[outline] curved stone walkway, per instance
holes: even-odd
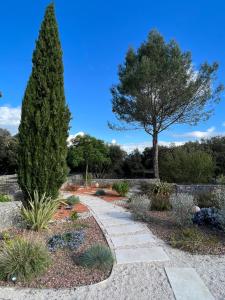
[[[105,234],[106,238],[116,257],[116,263],[113,268],[111,276],[106,280],[100,283],[89,286],[72,289],[61,289],[57,290],[49,289],[30,289],[0,288],[0,300],[4,299],[27,300],[59,300],[57,299],[73,300],[77,299],[82,300],[103,300],[107,299],[114,300],[146,300],[170,300],[174,299],[181,300],[201,300],[224,299],[221,291],[220,296],[222,297],[214,298],[205,284],[193,267],[190,254],[188,264],[186,255],[184,262],[180,259],[180,252],[169,248],[160,240],[156,238],[144,224],[134,221],[131,214],[121,207],[114,205],[96,197],[82,195],[80,198],[82,202],[88,206]],[[224,265],[221,265],[221,275],[224,274]],[[220,272],[218,262],[217,271]],[[206,276],[207,283],[208,277]]]

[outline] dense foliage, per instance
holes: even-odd
[[[0,175],[7,174],[15,174],[17,167],[17,154],[18,140],[16,136],[14,137],[6,130],[0,128]]]
[[[80,136],[80,135],[72,140],[72,144],[69,148],[67,160],[68,164],[72,169],[81,168],[85,174],[85,179],[87,184],[88,177],[88,173],[91,172],[95,174],[97,178],[99,174],[101,178],[108,169],[110,164],[110,159],[108,153],[108,148],[103,141],[95,138],[88,135]]]
[[[39,34],[32,60],[33,64],[32,72],[27,85],[22,105],[22,110],[21,121],[19,129],[18,176],[20,186],[25,195],[32,194],[35,189],[40,194],[47,193],[48,196],[56,197],[59,189],[65,180],[67,173],[66,157],[67,155],[67,141],[70,116],[69,110],[66,104],[64,93],[63,64],[62,59],[62,53],[54,10],[54,5],[50,4],[47,8],[45,15]]]

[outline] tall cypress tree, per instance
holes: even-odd
[[[70,117],[70,113],[65,101],[63,71],[62,52],[54,9],[54,5],[50,4],[47,8],[36,45],[33,55],[32,64],[33,62],[32,72],[27,85],[22,105],[22,109],[21,122],[19,128],[19,147],[18,170],[18,181],[22,190],[26,197],[31,194],[36,190],[41,194],[45,193],[53,197],[57,196],[59,188],[65,180],[67,172],[66,155],[67,157],[67,141]]]

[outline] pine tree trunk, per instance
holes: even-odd
[[[158,133],[155,131],[154,130],[153,137],[153,162],[154,178],[160,179],[159,178],[159,172],[158,155]]]
[[[87,188],[88,185],[88,162],[86,165],[85,178],[85,184]]]

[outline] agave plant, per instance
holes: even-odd
[[[32,198],[30,195],[30,200],[28,201],[28,205],[27,207],[23,206],[21,210],[21,214],[23,218],[26,222],[29,228],[33,230],[38,231],[42,229],[46,229],[50,220],[51,220],[53,216],[60,204],[61,200],[57,199],[53,199],[45,194],[41,195],[36,191],[35,190]]]

